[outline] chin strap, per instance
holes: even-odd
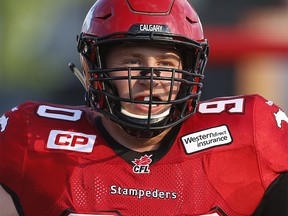
[[[83,75],[75,65],[74,63],[69,63],[68,65],[73,74],[76,76],[83,86],[86,91],[87,91],[87,87],[85,83],[85,79]]]

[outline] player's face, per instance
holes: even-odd
[[[172,68],[177,69],[182,69],[182,64],[180,55],[176,50],[172,48],[148,45],[136,45],[138,46],[133,45],[118,46],[112,49],[107,56],[106,61],[107,67],[109,68],[130,67],[128,68],[143,67]],[[131,98],[131,94],[133,100],[142,101],[148,101],[149,99],[151,86],[153,88],[152,93],[153,101],[166,101],[169,99],[175,99],[180,87],[180,83],[175,80],[171,88],[171,83],[172,71],[156,71],[153,75],[153,77],[164,77],[169,79],[163,80],[155,80],[151,81],[151,71],[132,70],[131,75],[132,79],[118,80],[114,80],[113,83],[116,87],[121,98]],[[121,102],[122,110],[124,110],[131,114],[144,117],[148,115],[149,107],[147,104],[125,102]],[[153,104],[151,111],[153,115],[163,114],[166,110],[168,112],[170,105],[160,104]],[[120,71],[109,73],[110,77],[124,76],[128,76],[128,70]],[[145,76],[150,78],[148,79],[133,79],[133,76]],[[181,74],[176,72],[173,78],[181,78]],[[129,85],[132,91],[130,94],[129,90]],[[172,93],[169,97],[170,90]]]

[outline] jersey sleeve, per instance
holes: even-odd
[[[280,173],[287,172],[288,170],[288,120],[287,116],[281,108],[276,105],[271,101],[266,100],[260,96],[256,98],[254,106],[254,112],[253,116],[254,126],[254,137],[256,144],[256,150],[258,153],[258,158],[260,166],[260,172],[262,172],[263,183],[267,187],[270,182],[269,179],[273,178],[273,175]]]
[[[3,114],[0,119],[0,168],[0,183],[6,186],[12,190],[19,195],[21,192],[21,184],[23,176],[23,171],[25,168],[25,154],[27,143],[27,117],[25,113],[25,107],[29,106],[29,103],[25,103]]]

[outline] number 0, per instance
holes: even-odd
[[[38,115],[44,117],[55,119],[65,120],[70,121],[76,121],[80,119],[81,117],[82,111],[80,110],[68,109],[56,107],[44,105],[40,105],[37,111],[37,113]]]

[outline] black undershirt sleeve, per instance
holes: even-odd
[[[288,172],[284,172],[286,173],[281,173],[279,177],[276,179],[274,181],[269,187],[265,193],[261,201],[256,210],[253,214],[252,216],[288,216]]]

